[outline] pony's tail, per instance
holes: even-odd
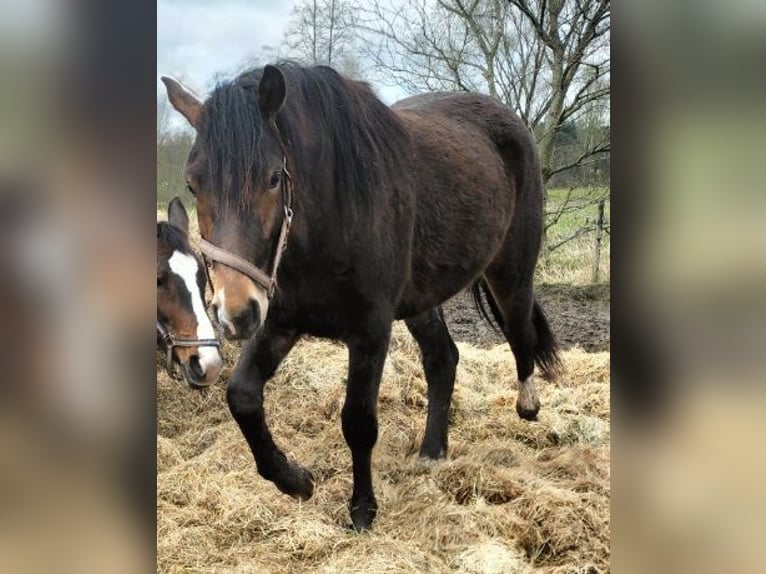
[[[542,308],[536,299],[533,304],[532,315],[532,324],[535,335],[535,342],[533,353],[535,364],[541,369],[543,377],[548,380],[556,380],[562,372],[562,364],[560,358],[560,348]],[[471,287],[472,298],[475,306],[480,313],[496,332],[501,333],[505,332],[504,320],[495,300],[483,279],[479,279]]]
[[[561,374],[562,370],[562,365],[559,352],[560,350],[558,343],[551,329],[545,313],[539,303],[535,299],[533,307],[533,314],[532,318],[533,324],[537,337],[534,353],[535,362],[542,372],[544,378],[550,381],[557,380]]]
[[[504,335],[504,320],[496,303],[488,288],[484,279],[480,278],[471,285],[471,293],[474,305],[485,320],[497,334]]]

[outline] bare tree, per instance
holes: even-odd
[[[168,201],[175,195],[183,195],[185,187],[184,170],[186,159],[193,143],[193,133],[183,124],[173,125],[174,114],[171,110],[167,97],[163,94],[157,101],[157,150],[156,154],[157,176],[157,193],[158,205],[167,205]]]
[[[158,147],[164,144],[168,135],[170,123],[170,109],[167,97],[163,96],[157,98],[157,143]]]
[[[578,165],[592,157],[610,151],[609,136],[586,141],[579,155],[569,162],[556,166],[552,162],[556,131],[564,122],[578,119],[589,112],[608,113],[610,60],[609,49],[610,15],[610,0],[509,0],[511,7],[532,30],[544,53],[544,59],[550,71],[550,94],[539,111],[535,121],[529,124],[536,128],[543,119],[543,126],[539,138],[543,175],[545,182],[554,174]]]
[[[359,44],[381,78],[412,92],[458,89],[485,92],[515,108],[538,138],[544,183],[554,175],[609,152],[608,130],[590,130],[591,137],[580,140],[576,153],[554,155],[557,133],[568,122],[580,123],[587,115],[602,127],[608,124],[610,57],[609,50],[610,0],[406,0],[396,7],[383,0],[358,4],[355,28],[365,41]]]
[[[286,35],[288,54],[311,64],[326,64],[335,67],[352,76],[359,76],[359,65],[355,56],[354,11],[346,0],[305,0],[294,7]]]

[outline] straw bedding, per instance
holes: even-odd
[[[417,456],[426,416],[426,385],[416,345],[402,324],[396,324],[380,390],[378,442],[373,457],[373,473],[380,512],[372,530],[358,535],[348,528],[347,502],[351,491],[351,460],[339,426],[347,364],[347,349],[338,343],[309,339],[295,347],[267,387],[266,410],[272,434],[288,456],[311,469],[316,481],[313,499],[296,503],[258,475],[249,449],[225,406],[225,378],[209,391],[195,392],[164,374],[158,354],[157,520],[158,570],[162,572],[470,572],[474,573],[515,572],[591,573],[608,572],[610,551],[609,426],[609,354],[570,349],[562,354],[567,373],[558,384],[537,380],[543,406],[537,423],[520,420],[515,413],[514,358],[506,344],[484,350],[459,342],[460,360],[451,415],[450,450],[447,461],[422,463]],[[223,345],[228,364],[234,365],[239,348],[227,342]]]

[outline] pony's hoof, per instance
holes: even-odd
[[[516,403],[516,410],[520,418],[527,420],[533,421],[537,420],[537,415],[540,409],[540,402],[536,390],[534,382],[534,376],[530,375],[527,379],[518,383],[519,387],[519,392]]]
[[[377,505],[374,501],[371,503],[361,503],[351,508],[350,513],[352,524],[352,528],[357,532],[361,532],[370,529],[377,513]]]
[[[289,469],[283,476],[281,480],[275,482],[279,490],[300,501],[308,501],[313,495],[314,485],[312,472],[298,465],[290,464]]]
[[[516,410],[520,418],[530,421],[536,421],[538,413],[540,409],[540,404],[538,401],[536,404],[528,405],[523,405],[517,400],[516,406]]]
[[[419,462],[433,462],[444,459],[446,458],[447,452],[446,448],[442,447],[432,447],[423,445],[419,452]]]

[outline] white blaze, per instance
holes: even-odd
[[[206,312],[203,300],[197,282],[198,262],[193,256],[175,251],[169,260],[169,266],[172,271],[183,279],[185,285],[190,294],[194,313],[197,321],[197,339],[215,339],[216,335],[211,322]],[[210,371],[217,370],[222,366],[222,359],[217,347],[203,346],[198,348],[198,353],[201,367],[206,374]]]

